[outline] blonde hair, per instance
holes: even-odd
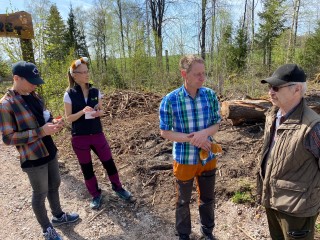
[[[187,73],[191,71],[191,68],[194,63],[198,63],[205,64],[204,60],[202,58],[195,55],[185,55],[180,59],[179,66],[180,70],[185,70]]]

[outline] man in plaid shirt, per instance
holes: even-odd
[[[201,225],[201,232],[204,238],[210,240],[215,238],[212,233],[215,225],[214,220],[214,212],[215,198],[214,189],[215,183],[216,161],[215,155],[211,151],[212,136],[218,131],[221,118],[219,114],[220,107],[216,96],[213,90],[202,86],[206,80],[205,66],[204,60],[193,55],[188,55],[181,58],[180,63],[180,69],[181,75],[184,80],[184,84],[179,88],[166,95],[162,100],[160,106],[160,126],[161,136],[172,141],[173,141],[173,171],[176,178],[177,195],[176,208],[176,229],[179,235],[179,240],[188,239],[191,232],[191,222],[189,206],[192,192],[194,177],[197,181],[199,199],[199,210]],[[199,157],[199,153],[201,149],[209,152],[209,156],[202,161]]]
[[[3,142],[8,145],[15,145],[20,155],[21,168],[27,175],[33,190],[32,195],[32,208],[37,219],[43,230],[43,235],[46,240],[58,240],[62,239],[53,227],[66,223],[78,221],[79,215],[75,213],[66,213],[62,211],[60,204],[59,196],[60,176],[57,157],[57,149],[53,141],[51,136],[61,130],[64,124],[62,120],[53,119],[50,113],[44,108],[44,104],[42,100],[35,92],[36,86],[45,83],[40,76],[37,68],[33,63],[21,61],[14,64],[12,69],[13,77],[13,87],[4,95],[0,101],[0,131],[2,135]],[[45,203],[46,198],[48,199],[53,217],[50,223],[48,218]]]

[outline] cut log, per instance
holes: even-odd
[[[265,118],[265,113],[272,105],[273,104],[269,101],[260,99],[256,100],[252,99],[247,99],[249,100],[236,100],[226,101],[222,102],[221,107],[221,112],[222,116],[232,121],[233,125],[238,125],[244,122],[260,122],[264,120]]]
[[[246,99],[242,100],[235,100],[225,101],[221,103],[221,115],[225,118],[230,120],[234,126],[239,125],[245,122],[260,122],[265,120],[265,112],[273,105],[270,101],[262,99]],[[320,96],[316,95],[306,95],[305,98],[309,107],[319,114],[320,114]]]

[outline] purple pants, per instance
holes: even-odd
[[[108,143],[103,133],[98,134],[78,136],[72,136],[72,146],[80,164],[82,172],[84,176],[86,186],[88,190],[92,197],[98,197],[101,193],[96,177],[94,173],[91,155],[91,149],[97,155],[101,162],[103,166],[106,170],[110,181],[112,185],[112,189],[116,191],[122,188],[117,169],[112,158],[112,154]]]

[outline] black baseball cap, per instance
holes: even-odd
[[[268,83],[272,85],[273,86],[278,86],[291,82],[306,82],[306,75],[302,68],[295,64],[285,64],[276,69],[276,70],[272,75],[271,77],[261,80],[261,83]]]
[[[35,64],[34,64],[30,62],[22,61],[20,61],[12,65],[12,73],[13,75],[17,75],[24,78],[29,82],[32,84],[37,85],[43,84],[44,82],[42,78],[40,77],[39,72]]]

